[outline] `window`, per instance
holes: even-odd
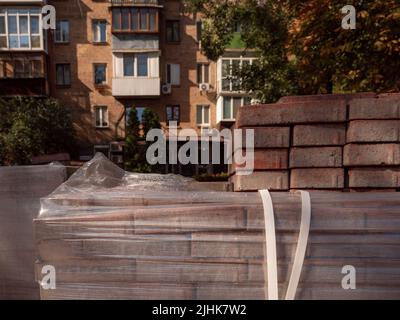
[[[42,48],[42,34],[40,33],[41,13],[39,9],[17,9],[7,8],[0,11],[0,48],[19,49],[23,49]]]
[[[68,43],[69,41],[69,21],[63,20],[62,21],[58,21],[56,22],[55,41],[57,43]]]
[[[41,60],[35,59],[31,60],[27,59],[17,59],[13,61],[14,68],[14,77],[17,78],[32,78],[39,77],[43,76],[42,71],[42,64]]]
[[[0,77],[3,78],[9,78],[14,77],[14,71],[15,69],[14,64],[12,60],[4,60],[0,61]]]
[[[174,64],[168,63],[166,66],[166,82],[169,84],[179,86],[180,84],[180,65],[178,64]]]
[[[200,84],[205,83],[209,83],[209,64],[201,63],[200,62],[197,66],[197,83]]]
[[[98,43],[105,43],[106,41],[106,28],[107,24],[106,21],[102,20],[97,20],[93,21],[93,42]]]
[[[69,86],[71,83],[71,77],[70,68],[70,64],[57,64],[56,67],[56,84],[60,86]]]
[[[148,55],[144,54],[138,54],[137,57],[137,73],[139,77],[147,77],[148,75]]]
[[[178,20],[167,20],[166,23],[166,38],[167,42],[180,42],[180,21]]]
[[[124,76],[134,76],[134,55],[129,55],[125,54],[123,58],[123,64]]]
[[[25,64],[23,60],[15,60],[14,63],[14,77],[17,78],[23,78],[27,77],[26,71],[25,73],[26,68]]]
[[[239,58],[237,59],[222,59],[222,68],[221,72],[222,76],[221,83],[222,91],[233,92],[237,92],[241,91],[241,79],[233,76],[237,71],[244,67],[252,64],[253,59],[243,59]]]
[[[112,8],[112,28],[114,32],[158,32],[158,10],[151,8]]]
[[[197,21],[196,24],[196,39],[199,43],[201,41],[203,25],[202,21]]]
[[[223,119],[226,120],[234,120],[236,116],[237,111],[242,105],[246,105],[251,104],[251,98],[247,97],[232,97],[226,96],[224,97],[223,98]]]
[[[39,60],[31,60],[30,63],[30,71],[31,77],[41,77],[43,76],[42,67],[42,62]]]
[[[142,123],[143,123],[143,116],[144,110],[147,108],[143,107],[136,107],[137,113],[137,117],[139,122]]]
[[[198,105],[197,108],[197,119],[196,119],[198,127],[199,126],[209,126],[210,124],[210,107],[207,105]]]
[[[148,77],[149,75],[149,58],[148,54],[124,54],[123,57],[123,75],[126,77]]]
[[[94,81],[95,85],[102,85],[106,84],[106,69],[107,65],[105,64],[94,64]]]
[[[180,118],[180,106],[178,105],[168,105],[170,106],[166,106],[167,124],[173,121],[178,123],[179,126]]]
[[[96,106],[95,109],[95,124],[96,128],[106,128],[109,126],[108,119],[108,107],[106,106]]]

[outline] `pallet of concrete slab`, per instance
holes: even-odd
[[[0,167],[0,299],[39,299],[39,288],[35,282],[34,271],[34,264],[36,257],[33,238],[32,225],[33,220],[37,215],[40,208],[40,198],[49,194],[66,180],[66,171],[65,167],[56,165],[30,166]]]
[[[264,213],[259,195],[255,193],[234,194],[203,191],[175,191],[133,192],[130,196],[113,193],[113,188],[108,188],[108,198],[99,197],[105,190],[92,191],[86,202],[78,193],[79,187],[75,187],[75,194],[53,194],[44,203],[48,209],[33,222],[39,259],[36,268],[37,280],[41,281],[43,265],[53,265],[56,269],[57,285],[55,290],[41,290],[41,299],[264,299],[266,280],[264,276],[268,263],[265,258]],[[311,230],[304,264],[296,297],[300,299],[400,299],[400,198],[394,193],[363,194],[323,193],[311,193],[312,211]],[[279,286],[281,298],[286,289],[297,241],[301,207],[299,194],[290,193],[272,193],[276,220]],[[353,266],[355,271],[356,290],[343,290],[344,266]],[[54,199],[56,212],[52,213],[50,204]]]

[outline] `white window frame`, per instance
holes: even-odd
[[[181,75],[181,68],[180,64],[172,63],[167,63],[166,66],[166,77],[165,79],[167,84],[169,84],[173,86],[180,86],[181,79],[180,81]],[[175,71],[177,75],[177,81],[174,81],[174,79],[173,74],[174,74],[173,70],[175,67],[177,71]],[[167,78],[171,77],[170,78],[170,79]]]
[[[196,106],[196,122],[198,127],[202,128],[206,127],[210,127],[211,119],[211,110],[210,105],[205,105],[207,104],[202,105],[200,104]],[[199,108],[201,108],[201,118],[201,122],[199,122],[200,119],[197,118]],[[208,123],[204,123],[205,115],[208,110]]]
[[[95,106],[94,109],[94,119],[95,123],[94,123],[96,128],[109,128],[110,125],[109,120],[109,110],[108,106],[101,105],[103,106]],[[103,119],[103,112],[100,111],[104,108],[105,108],[105,119]],[[99,115],[99,126],[97,123],[98,117]],[[105,121],[106,125],[102,125]]]
[[[150,69],[149,60],[150,62],[149,55],[146,53],[136,53],[135,56],[135,63],[136,67],[135,74],[137,78],[149,78],[150,76]],[[138,57],[140,56],[144,56],[146,57],[147,67],[147,75],[143,76],[139,76],[139,70]]]
[[[95,19],[93,20],[92,21],[92,31],[93,43],[106,43],[107,41],[107,20]],[[103,42],[101,39],[101,24],[104,24],[105,26],[105,38]]]
[[[124,78],[139,78],[146,79],[151,77],[150,62],[150,55],[146,53],[124,53],[122,57],[122,74]],[[143,55],[147,57],[147,76],[138,76],[138,57],[139,55]],[[132,56],[134,57],[133,62],[133,75],[129,76],[125,76],[124,72],[125,66],[125,57],[127,56]]]
[[[241,99],[241,106],[243,106],[245,101],[245,99],[250,99],[249,97],[237,96],[222,96],[222,115],[221,119],[224,121],[235,121],[235,118],[233,114],[234,106],[234,99]],[[224,115],[225,99],[226,99],[229,98],[230,100],[230,116],[229,118],[225,118]]]
[[[201,81],[199,82],[198,80],[199,76],[197,73],[197,79],[198,84],[204,84],[202,83],[209,84],[210,84],[210,65],[209,63],[199,62],[197,64],[197,72],[198,74],[199,68],[200,65],[201,67],[201,77],[200,75]],[[209,81],[205,82],[205,77],[206,69],[208,69],[208,80]]]
[[[4,17],[5,25],[5,33],[1,33],[0,36],[6,37],[6,47],[0,48],[0,51],[11,50],[19,51],[28,50],[37,50],[39,51],[44,49],[43,37],[42,26],[42,16],[41,11],[32,8],[28,9],[24,8],[6,8],[2,9],[5,12],[0,12],[0,16]],[[16,16],[16,21],[17,33],[10,34],[8,28],[8,16]],[[28,31],[27,33],[20,33],[20,25],[19,21],[21,16],[27,17]],[[39,28],[38,33],[31,33],[31,17],[37,17],[38,19]],[[18,39],[18,47],[10,48],[10,37],[15,35]],[[32,47],[32,36],[39,36],[40,46],[38,47]],[[22,36],[28,36],[28,47],[21,47],[20,38]],[[17,11],[14,13],[11,11]],[[22,11],[27,11],[26,13]]]
[[[249,64],[252,65],[255,58],[249,58],[240,57],[236,58],[221,58],[221,62],[220,66],[221,70],[220,69],[221,79],[220,84],[221,88],[221,92],[239,93],[243,91],[239,90],[233,90],[233,85],[234,79],[228,79],[232,74],[232,69],[233,61],[239,61],[239,65],[241,69],[242,66],[244,61],[249,61]],[[229,69],[228,71],[229,75],[224,77],[223,74],[224,65],[224,61],[229,61]],[[223,84],[224,80],[228,80],[229,82],[229,90],[227,90],[223,88]],[[241,78],[240,80],[239,78],[239,82],[242,82]]]
[[[61,24],[66,22],[67,24],[67,39],[63,39],[63,36],[62,29],[60,29],[59,33],[57,33],[57,29],[55,30],[54,37],[54,42],[57,43],[69,43],[70,41],[70,24],[69,20],[60,20],[56,22],[56,26],[60,26],[60,28],[61,28]],[[59,39],[57,39],[57,35],[59,34],[61,38]]]

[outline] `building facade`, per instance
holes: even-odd
[[[236,111],[239,106],[250,103],[250,99],[240,90],[240,81],[230,79],[230,67],[253,62],[253,57],[248,54],[244,56],[240,40],[234,39],[232,46],[217,62],[209,61],[201,50],[201,16],[185,13],[180,0],[72,0],[22,1],[1,1],[0,17],[0,95],[26,94],[31,95],[48,95],[56,98],[72,108],[75,129],[79,140],[79,153],[82,160],[89,159],[97,150],[113,156],[114,161],[121,162],[120,149],[117,142],[125,138],[125,127],[130,108],[135,107],[140,118],[144,108],[150,108],[158,114],[167,137],[170,121],[178,122],[178,130],[190,128],[205,136],[210,135],[210,129],[230,124],[234,121]],[[41,30],[40,8],[47,3],[56,8],[56,30]]]

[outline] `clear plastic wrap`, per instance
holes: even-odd
[[[4,167],[0,166],[0,300],[5,299],[39,299],[39,290],[35,281],[33,265],[36,258],[35,247],[33,240],[32,222],[40,208],[40,198],[49,194],[62,183],[66,180],[67,176],[66,167],[58,165],[45,165],[41,166],[16,166]]]
[[[79,170],[65,183],[42,201],[40,214],[34,225],[39,258],[36,268],[38,281],[41,277],[41,267],[53,264],[57,273],[57,290],[41,290],[41,298],[46,299],[267,299],[265,273],[268,263],[265,258],[264,212],[260,196],[256,193],[215,192],[204,189],[201,183],[180,176],[143,175],[127,173],[114,165],[101,155],[97,156]],[[307,252],[296,299],[349,299],[400,298],[400,217],[400,197],[396,194],[368,194],[312,193],[312,220]],[[287,284],[298,235],[301,206],[300,195],[288,193],[273,193],[278,261],[278,276],[281,298]],[[341,286],[343,265],[355,265],[358,269],[358,290],[343,290]]]

